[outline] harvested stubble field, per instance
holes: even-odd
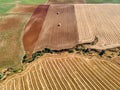
[[[19,74],[14,75],[10,77],[3,82],[0,87],[0,90],[53,90],[51,89],[56,90],[91,90],[119,90],[120,88],[120,68],[114,64],[108,61],[95,59],[93,60],[88,59],[83,57],[84,56],[79,56],[72,54],[73,55],[66,54],[60,55],[52,55],[41,57],[35,61],[30,64],[26,70]]]

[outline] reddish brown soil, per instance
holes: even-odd
[[[22,19],[20,17],[16,16],[11,16],[3,18],[0,22],[0,31],[7,30],[14,29],[18,27],[19,27],[19,25],[22,21]]]
[[[29,13],[33,13],[38,6],[36,5],[18,5],[9,12],[11,13],[26,13],[24,14]]]
[[[63,5],[50,5],[45,21],[42,28],[41,32],[39,36],[39,38],[36,44],[34,51],[39,51],[45,48],[49,48],[53,50],[57,50],[66,49],[70,48],[76,45],[77,43],[78,45],[78,34],[76,18],[74,9],[74,5],[65,5],[61,4]]]
[[[37,7],[32,16],[30,20],[26,26],[25,29],[23,39],[23,43],[25,51],[27,51],[31,54],[35,46],[37,40],[39,36],[39,34],[43,25],[43,23],[45,19],[49,6],[50,5],[41,5]]]
[[[120,42],[119,37],[120,39],[119,31],[120,33],[119,25],[120,21],[119,23],[119,10],[115,12],[114,11],[115,10],[120,6],[113,6],[109,5],[109,7],[105,5],[89,5],[77,4],[73,5],[69,4],[65,5],[66,4],[51,4],[48,11],[48,8],[46,9],[41,8],[41,10],[40,12],[40,8],[37,8],[30,20],[25,29],[24,41],[25,50],[30,51],[37,51],[41,50],[45,48],[48,48],[56,50],[71,48],[77,44],[81,44],[86,43],[88,44],[88,47],[86,48],[101,49],[106,49],[120,46]],[[98,39],[97,42],[94,42],[94,40],[95,36]],[[44,6],[38,6],[40,7],[46,7],[46,5]],[[90,44],[92,41],[95,44]],[[111,20],[108,22],[109,18]],[[103,20],[100,18],[104,18]],[[113,16],[113,11],[114,13],[114,15]],[[101,23],[101,24],[98,23],[102,22]],[[46,10],[45,12],[44,9]],[[103,12],[102,14],[100,13]],[[104,10],[103,8],[104,6]],[[47,16],[46,14],[47,12]]]

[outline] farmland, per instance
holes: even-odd
[[[21,15],[21,17],[20,17],[17,15],[8,15],[4,16],[1,16],[0,29],[0,69],[4,67],[5,68],[7,67],[20,65],[23,54],[23,52],[21,40],[22,37],[21,36],[22,30],[27,19],[25,15]],[[12,24],[11,22],[12,19]]]
[[[58,50],[71,48],[75,46],[76,44],[90,43],[86,45],[86,47],[87,47],[95,49],[107,49],[112,48],[119,47],[120,43],[119,39],[120,37],[119,33],[120,33],[119,27],[120,11],[118,9],[115,11],[116,8],[119,8],[120,6],[120,5],[110,5],[112,4],[104,5],[93,5],[81,5],[77,4],[73,5],[68,5],[64,6],[64,4],[62,5],[50,5],[47,11],[47,15],[44,15],[46,19],[42,21],[43,23],[43,25],[39,25],[39,27],[36,27],[40,22],[36,19],[38,14],[42,17],[42,13],[40,11],[40,14],[35,12],[34,13],[32,17],[35,17],[30,20],[35,22],[35,24],[33,24],[29,23],[26,27],[25,31],[26,31],[23,37],[23,43],[25,48],[27,47],[28,49],[25,50],[32,52],[31,51],[35,52],[43,49],[47,47],[53,50]],[[94,42],[95,38],[98,39],[96,43],[96,44],[93,45],[89,44],[92,42]],[[35,34],[31,31],[34,31],[34,27],[36,28],[36,32],[38,32],[39,33]],[[31,40],[29,43],[28,40],[30,36]],[[47,8],[49,6],[43,6]],[[40,9],[38,5],[38,10]],[[29,50],[29,48],[32,49],[33,50]],[[101,19],[104,18],[104,20]],[[31,33],[32,37],[30,35]],[[26,42],[27,44],[27,45],[25,44]],[[52,22],[50,21],[53,20]],[[32,28],[29,27],[31,26]],[[109,19],[109,23],[108,21]],[[54,31],[54,35],[53,33]]]
[[[100,90],[98,89],[105,90],[119,90],[120,88],[120,55],[120,8],[120,4],[62,4],[40,5],[37,4],[42,3],[54,3],[54,1],[50,0],[50,2],[43,0],[37,0],[34,3],[33,0],[17,0],[19,1],[13,0],[1,0],[0,9],[0,90],[49,90],[53,89],[58,90],[56,89],[71,90],[69,89],[76,90]],[[83,3],[86,1],[80,0],[75,0],[74,3],[78,2]],[[70,3],[74,0],[65,0],[67,1],[63,3]],[[61,2],[61,0],[56,0],[56,3]]]
[[[7,5],[6,3],[6,5],[2,5],[0,6],[5,8],[3,9],[0,9],[1,10],[0,13],[0,71],[7,68],[12,67],[17,67],[17,68],[21,67],[21,61],[24,54],[24,51],[22,43],[22,35],[23,29],[25,25],[29,19],[32,13],[36,7],[35,5],[35,8],[33,4],[32,8],[34,9],[31,10],[26,10],[26,8],[28,9],[29,7],[29,9],[32,7],[28,5],[27,7],[20,5],[20,6],[15,7],[12,3],[11,6],[13,5],[14,7],[15,8],[7,7],[3,7]],[[20,7],[24,7],[22,9],[22,13]],[[9,10],[7,9],[6,8],[9,8]]]
[[[62,55],[57,55],[45,56],[38,59],[34,62],[30,64],[26,70],[19,74],[14,75],[5,80],[0,86],[1,90],[29,90],[27,89],[34,90],[42,90],[44,89],[49,90],[53,89],[53,88],[57,90],[58,88],[61,89],[65,89],[69,90],[70,88],[73,90],[87,90],[100,89],[105,90],[103,89],[114,90],[119,90],[120,88],[120,77],[119,73],[120,68],[117,66],[113,64],[108,61],[95,59],[91,60],[85,58],[81,56],[79,56],[72,54],[73,55],[65,54],[60,54]]]

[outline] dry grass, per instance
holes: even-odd
[[[19,74],[14,75],[5,80],[1,85],[1,90],[17,90],[27,90],[29,89],[34,90],[39,90],[47,89],[45,90],[58,89],[69,90],[70,88],[73,90],[91,90],[95,89],[96,90],[100,89],[105,90],[105,89],[110,90],[119,90],[120,88],[120,71],[119,73],[120,68],[110,62],[102,60],[103,61],[95,59],[91,60],[83,57],[83,56],[70,55],[66,54],[64,56],[64,54],[62,55],[55,55],[42,57],[37,60],[33,62],[29,65],[28,66],[26,70]]]
[[[5,16],[1,16],[0,27],[0,72],[1,70],[1,69],[6,68],[13,66],[19,66],[21,64],[21,60],[24,53],[22,45],[22,32],[24,25],[30,16],[26,15],[3,15]]]

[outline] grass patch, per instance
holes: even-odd
[[[19,3],[24,4],[43,4],[48,0],[20,0],[21,2]]]
[[[14,7],[16,6],[13,4],[0,4],[0,14],[5,14],[6,13]],[[3,0],[5,1],[7,0]]]
[[[0,4],[10,4],[8,3],[14,4],[18,3],[23,4],[43,4],[48,0],[0,0]]]
[[[11,3],[15,2],[17,0],[0,0],[0,4]]]

